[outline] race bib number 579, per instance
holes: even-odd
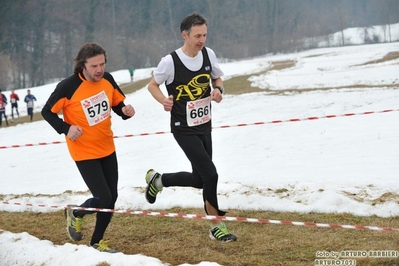
[[[193,126],[197,126],[205,123],[211,120],[211,99],[212,98],[208,97],[206,98],[193,101],[187,102],[186,110],[187,114],[187,122],[188,126],[192,127]]]
[[[89,125],[92,126],[97,124],[101,122],[107,118],[110,114],[110,108],[109,101],[104,91],[102,91],[96,95],[92,96],[81,101],[82,107]]]

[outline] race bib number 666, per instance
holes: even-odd
[[[208,97],[206,98],[193,101],[187,102],[186,110],[187,118],[187,123],[189,127],[200,125],[205,123],[211,120],[211,99],[212,98]]]
[[[81,101],[81,104],[85,114],[87,120],[89,125],[92,126],[97,124],[101,122],[107,118],[110,114],[110,108],[109,101],[104,91],[102,91],[96,95],[92,96]]]

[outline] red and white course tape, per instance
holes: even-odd
[[[374,226],[352,225],[328,224],[323,223],[307,222],[288,221],[263,219],[240,217],[216,216],[209,215],[187,214],[177,213],[159,212],[147,211],[125,210],[94,208],[75,207],[69,206],[65,207],[57,206],[47,206],[42,204],[36,205],[28,203],[23,204],[21,203],[4,201],[1,203],[8,205],[12,205],[34,207],[34,206],[41,207],[48,207],[58,209],[66,209],[83,210],[95,212],[106,212],[139,215],[160,217],[181,218],[192,219],[213,220],[256,223],[267,224],[292,225],[297,226],[317,227],[324,228],[347,229],[363,230],[382,231],[394,231],[399,232],[399,228],[380,227]]]
[[[310,121],[324,119],[328,118],[347,117],[358,115],[365,115],[372,114],[385,113],[399,111],[399,109],[387,109],[389,110],[376,111],[372,111],[356,113],[349,113],[337,115],[329,115],[316,117],[316,116],[309,117],[303,118],[294,118],[282,120],[275,120],[263,122],[243,123],[232,125],[228,125],[216,126],[212,129],[217,129],[248,126],[258,125],[273,124],[291,122]],[[54,141],[52,142],[41,142],[34,144],[33,143],[29,144],[1,145],[0,144],[0,149],[15,148],[27,147],[48,145],[65,143],[67,141]],[[114,136],[114,138],[124,138],[138,136],[144,136],[166,134],[171,132],[169,131],[161,131],[159,132],[131,134],[117,136]]]

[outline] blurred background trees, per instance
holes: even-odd
[[[203,14],[208,20],[208,34],[207,45],[215,50],[219,58],[234,59],[242,59],[271,53],[288,52],[310,48],[303,45],[302,39],[313,37],[319,38],[352,27],[366,27],[374,25],[387,25],[399,22],[399,0],[256,0],[73,0],[2,0],[0,6],[0,88],[5,89],[32,87],[59,80],[70,75],[73,67],[73,58],[84,42],[97,42],[107,50],[108,59],[107,72],[128,68],[131,64],[134,68],[155,67],[162,57],[183,44],[179,29],[181,20],[187,15],[195,11]],[[377,39],[370,39],[368,43],[382,41]],[[389,41],[389,28],[386,35]]]

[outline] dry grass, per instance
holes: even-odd
[[[375,60],[364,63],[363,65],[375,64],[382,63],[387,61],[394,60],[399,58],[399,51],[393,51],[395,52],[390,52],[387,54],[382,58]]]
[[[120,86],[122,90],[125,94],[128,94],[136,91],[148,85],[149,82],[151,78],[147,78],[147,79],[137,81],[133,83],[125,84],[123,84]]]
[[[248,82],[249,77],[253,76],[254,75],[260,75],[272,70],[281,70],[287,68],[289,68],[295,65],[295,61],[278,61],[274,62],[271,62],[271,67],[265,71],[253,74],[240,76],[231,78],[231,79],[224,81],[224,86],[226,89],[226,94],[231,94],[235,95],[245,93],[258,92],[265,91],[270,92],[270,90],[257,88],[258,87],[252,87],[249,81]]]
[[[11,127],[15,126],[19,124],[27,123],[31,123],[30,118],[29,116],[22,116],[19,118],[17,118],[17,116],[14,112],[14,122],[11,122],[11,114],[7,114],[7,118],[9,125],[7,126],[3,116],[2,126],[3,128],[6,127]],[[33,120],[32,122],[43,120],[43,118],[40,113],[34,113]],[[21,106],[20,104],[19,110],[21,110]]]
[[[158,258],[164,262],[176,265],[187,263],[194,264],[204,261],[213,261],[223,265],[312,265],[316,257],[316,251],[332,251],[336,252],[352,250],[368,251],[373,250],[399,250],[398,232],[324,228],[238,222],[227,222],[229,229],[238,236],[238,242],[222,243],[210,240],[207,235],[210,223],[203,220],[159,217],[139,216],[128,214],[115,214],[106,234],[106,238],[111,240],[110,246],[125,254],[142,254]],[[62,211],[48,213],[38,213],[26,212],[18,213],[0,212],[0,219],[2,223],[2,229],[13,232],[26,232],[42,240],[48,240],[57,245],[62,245],[70,241],[65,232],[65,220]],[[227,216],[271,219],[278,220],[346,224],[358,224],[385,227],[399,228],[399,219],[394,219],[371,217],[360,217],[347,214],[317,214],[283,213],[260,211],[250,211],[230,210]],[[357,259],[357,265],[399,265],[399,259],[375,258]],[[89,241],[93,229],[95,215],[90,215],[85,218],[84,230],[85,238],[76,244],[86,245]],[[182,209],[174,208],[165,212],[191,213],[203,214],[202,209]]]
[[[164,262],[176,265],[187,263],[194,264],[204,261],[213,261],[223,265],[243,266],[250,265],[313,265],[316,257],[316,251],[332,251],[336,252],[352,250],[368,251],[373,250],[399,250],[399,232],[340,229],[238,222],[227,222],[229,229],[238,236],[238,241],[231,243],[219,243],[208,238],[209,221],[190,219],[138,216],[127,214],[115,214],[113,219],[104,237],[111,240],[110,246],[126,254],[142,254],[158,258]],[[62,245],[70,241],[65,232],[65,221],[62,211],[47,213],[17,212],[0,212],[0,228],[12,232],[26,232],[40,239],[49,240],[57,245]],[[239,217],[334,224],[367,225],[382,227],[399,228],[399,218],[361,217],[347,214],[285,213],[258,211],[229,210],[228,216]],[[249,75],[236,77],[225,81],[226,93],[231,94],[265,91],[258,88],[251,87],[248,81]],[[399,258],[357,258],[357,265],[399,265]],[[88,244],[94,225],[95,215],[85,217],[84,231],[85,239],[77,244]],[[148,84],[149,78],[138,82],[122,85],[122,90],[127,94],[142,88]],[[204,214],[202,209],[176,209],[165,210],[167,212]],[[284,62],[273,62],[273,70],[295,66],[294,60]],[[399,57],[398,53],[390,54],[380,60],[391,60]],[[40,114],[35,114],[35,121],[42,119]],[[28,122],[26,118],[22,117],[21,122]],[[377,201],[372,204],[379,204],[384,201]],[[107,266],[103,262],[100,266]]]
[[[231,94],[235,95],[244,93],[259,92],[265,92],[269,95],[279,95],[297,93],[302,93],[316,90],[323,91],[333,90],[348,89],[377,88],[375,87],[398,87],[398,84],[369,85],[364,84],[358,85],[333,87],[313,88],[302,88],[299,90],[294,88],[292,89],[288,89],[270,90],[266,88],[262,89],[256,87],[252,87],[250,81],[249,83],[248,78],[254,75],[260,75],[264,74],[268,71],[275,70],[281,70],[295,66],[296,61],[286,60],[288,61],[277,61],[271,62],[272,67],[264,71],[257,73],[235,77],[225,81],[224,86],[226,89],[226,94]],[[393,51],[395,52],[390,52],[381,58],[363,64],[361,65],[365,65],[376,64],[389,61],[394,60],[399,58],[399,51]],[[316,57],[320,55],[307,56],[310,57]]]

